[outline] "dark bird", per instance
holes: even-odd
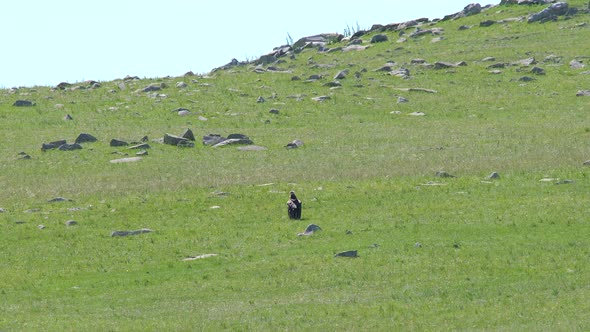
[[[302,202],[298,199],[297,198],[294,191],[290,191],[290,198],[287,202],[288,210],[288,214],[290,219],[301,219]]]

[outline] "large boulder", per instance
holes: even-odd
[[[564,2],[559,2],[551,5],[540,12],[539,12],[528,17],[528,23],[539,22],[537,21],[543,22],[550,19],[567,14],[569,7],[568,3]]]

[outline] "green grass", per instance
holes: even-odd
[[[275,65],[292,73],[255,73],[250,65],[212,73],[210,77],[177,77],[126,82],[126,90],[116,87],[122,81],[104,82],[95,90],[56,91],[44,86],[0,91],[0,188],[0,253],[0,330],[520,330],[589,330],[589,231],[585,208],[590,202],[587,166],[590,123],[586,114],[590,99],[574,96],[577,90],[590,88],[590,77],[568,67],[570,59],[587,55],[582,47],[590,35],[588,27],[574,27],[588,20],[588,14],[544,24],[511,23],[479,28],[479,21],[505,19],[539,11],[542,6],[504,6],[461,20],[435,23],[445,29],[443,42],[431,43],[429,36],[396,44],[397,33],[389,33],[391,42],[377,44],[362,52],[320,54],[310,49]],[[136,151],[107,146],[110,139],[161,138],[165,133],[178,134],[190,127],[196,135],[244,133],[267,151],[239,151],[233,147],[217,149],[200,145],[182,149],[150,141],[149,155],[134,164],[112,164],[108,161]],[[41,143],[62,139],[73,140],[83,131],[100,139],[75,152],[41,151]],[[534,56],[547,75],[530,75],[530,67],[510,66],[499,75],[488,74],[486,55],[506,63]],[[303,221],[289,221],[284,204],[291,189],[303,200]],[[466,61],[469,65],[448,70],[437,70],[409,64],[414,57],[434,61]],[[411,70],[410,81],[374,71],[390,60]],[[321,85],[345,67],[352,71],[339,90]],[[169,85],[155,98],[134,91],[156,81]],[[110,237],[111,231],[150,228],[155,232],[121,239]],[[207,118],[180,117],[170,111],[182,106]],[[327,78],[313,84],[290,80],[295,75],[305,78],[318,73]],[[296,236],[311,222],[324,229],[309,237]],[[32,99],[37,105],[26,109],[10,106],[16,99]],[[358,249],[359,258],[334,258],[334,253]],[[434,89],[436,94],[396,90],[411,87]],[[291,151],[283,147],[295,138],[306,145]],[[551,54],[563,57],[560,63],[542,63]],[[457,178],[436,178],[436,171],[446,170]],[[201,254],[218,254],[202,260],[182,261]],[[330,94],[331,99],[319,104],[310,98]],[[570,183],[542,182],[543,177],[574,181]],[[486,180],[491,171],[500,172],[501,179]],[[73,201],[48,203],[49,199],[60,196]],[[526,84],[517,80],[525,75],[537,78]],[[27,161],[17,158],[21,150],[33,157]],[[188,83],[187,89],[174,88],[179,80]],[[474,25],[471,30],[459,31],[459,25]],[[64,226],[67,220],[77,220],[78,226]],[[418,110],[427,114],[421,117],[408,115]],[[398,105],[398,95],[411,100]],[[366,69],[358,80],[351,74]],[[572,1],[569,5],[583,7],[582,1]],[[278,115],[268,113],[271,108],[279,109]],[[74,121],[61,120],[70,113]],[[266,103],[255,102],[262,95]]]

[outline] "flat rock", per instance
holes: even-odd
[[[335,254],[335,257],[347,257],[354,258],[359,257],[358,254],[357,250],[348,250],[350,251],[346,251]]]
[[[111,237],[122,237],[127,236],[136,235],[153,232],[153,230],[144,228],[144,229],[135,230],[129,231],[114,231],[111,233]]]
[[[191,261],[201,259],[218,256],[218,254],[200,254],[202,255],[193,256],[189,256],[183,259],[183,261]]]
[[[13,104],[13,106],[18,107],[26,107],[35,106],[35,103],[31,101],[27,100],[16,100]]]
[[[128,157],[126,158],[122,158],[118,159],[110,160],[110,163],[116,164],[117,163],[129,163],[141,161],[143,159],[140,157]]]
[[[58,147],[58,150],[63,151],[70,151],[82,149],[82,147],[81,145],[77,143],[69,144],[65,143],[67,144],[63,144]]]
[[[305,232],[299,233],[298,232],[298,236],[309,236],[313,234],[314,232],[322,230],[321,227],[315,224],[309,224],[304,231]]]

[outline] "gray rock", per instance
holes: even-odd
[[[576,96],[580,97],[581,96],[590,96],[590,90],[579,90],[576,94]]]
[[[226,138],[221,136],[217,134],[211,134],[203,136],[203,144],[208,146],[212,146],[217,144],[225,140]]]
[[[116,164],[121,163],[129,163],[141,161],[143,159],[140,157],[128,157],[126,158],[122,158],[118,159],[110,160],[110,163]]]
[[[334,76],[334,80],[344,79],[349,72],[349,70],[347,69],[340,71]]]
[[[47,143],[43,143],[42,146],[42,151],[50,150],[59,148],[62,145],[66,144],[66,140],[57,140],[59,141],[55,141]]]
[[[585,67],[585,66],[582,62],[575,59],[571,61],[570,60],[569,67],[573,69],[581,69]]]
[[[58,150],[63,151],[70,151],[82,149],[82,147],[81,145],[77,143],[69,144],[65,143],[67,144],[60,145],[58,148]]]
[[[152,147],[147,143],[139,143],[141,144],[136,144],[132,146],[131,145],[128,149],[132,150],[143,149],[149,149]]]
[[[144,88],[139,91],[144,92],[150,92],[159,91],[166,87],[167,86],[163,83],[153,83]]]
[[[187,128],[181,136],[183,138],[187,139],[191,141],[195,141],[195,137],[192,131],[192,130]]]
[[[138,152],[137,151],[136,156],[146,156],[148,155],[148,151],[146,150],[142,150]]]
[[[310,98],[314,101],[322,102],[326,100],[330,100],[331,98],[332,97],[328,96],[323,95],[325,96],[320,96],[312,98]]]
[[[90,134],[86,133],[82,133],[76,138],[75,143],[81,144],[79,143],[96,142],[97,140],[97,138]]]
[[[569,7],[568,3],[564,2],[559,2],[553,4],[539,12],[528,17],[528,23],[538,22],[542,22],[549,19],[555,18],[559,16],[565,15],[568,11]]]
[[[26,107],[35,106],[35,103],[31,101],[27,100],[16,100],[13,104],[13,106],[20,107]]]
[[[299,233],[298,232],[298,236],[308,236],[313,234],[314,232],[322,230],[319,225],[313,224],[309,224],[304,231],[305,232]]]
[[[535,80],[536,79],[528,76],[524,76],[520,78],[519,77],[518,81],[525,82],[530,82]]]
[[[186,88],[188,85],[184,82],[177,82],[176,85],[177,88]]]
[[[264,103],[266,100],[261,96],[260,95],[257,99],[257,103]]]
[[[67,121],[72,120],[73,120],[73,118],[70,114],[66,114],[66,116],[64,116],[63,120]]]
[[[132,235],[136,235],[153,232],[153,230],[144,228],[144,229],[135,230],[131,231],[114,231],[111,233],[111,237],[123,237]]]
[[[182,141],[177,144],[178,148],[179,147],[194,148],[195,146],[194,142],[190,141]]]
[[[56,198],[49,199],[47,202],[51,203],[60,202],[72,201],[73,200],[62,197],[54,197]]]
[[[335,257],[347,257],[354,258],[359,257],[358,254],[357,250],[348,250],[350,251],[346,251],[335,254]]]
[[[481,21],[479,25],[481,27],[488,27],[496,23],[496,21],[492,20],[483,20],[485,21]]]
[[[77,224],[79,223],[74,220],[69,220],[65,222],[65,225],[68,226],[72,226],[79,225]]]
[[[531,69],[531,73],[538,75],[545,75],[545,70],[543,68],[537,67],[536,66]]]
[[[279,110],[274,108],[270,110],[269,113],[274,114],[279,114]]]
[[[397,103],[405,103],[409,102],[409,100],[401,96],[399,96],[397,100]]]
[[[410,73],[409,69],[403,68],[398,68],[400,69],[393,70],[390,72],[389,73],[390,75],[400,77],[406,79],[410,77]]]
[[[323,86],[332,87],[339,87],[343,85],[338,81],[332,81],[330,82],[324,83]]]
[[[456,177],[452,175],[445,171],[437,171],[435,174],[436,177],[449,178],[453,178]]]
[[[370,42],[373,43],[377,43],[384,42],[388,41],[388,39],[387,35],[383,34],[377,34],[372,37]]]
[[[117,147],[126,146],[130,144],[126,142],[121,140],[115,139],[111,139],[110,143],[108,144],[112,147]]]
[[[296,139],[286,145],[285,147],[291,149],[295,148],[299,148],[299,147],[303,146],[303,142],[301,141],[302,140]]]
[[[492,172],[488,177],[487,175],[487,179],[499,179],[500,177],[499,173],[496,172]]]
[[[229,145],[249,145],[254,143],[249,139],[234,138],[232,139],[229,138],[214,145],[212,146],[214,147],[221,147]]]
[[[180,142],[184,141],[188,141],[188,139],[181,137],[169,134],[166,134],[165,133],[163,142],[164,144],[173,145],[177,146]]]

